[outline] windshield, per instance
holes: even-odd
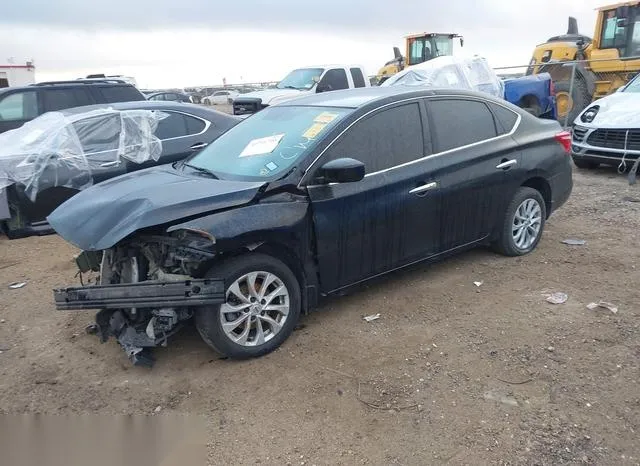
[[[291,89],[307,90],[311,89],[320,78],[324,70],[321,68],[307,68],[303,69],[297,69],[288,74],[282,81],[278,83],[276,87],[280,89],[293,88]]]
[[[640,91],[640,74],[639,74],[628,83],[627,85],[621,92],[639,93]]]
[[[202,151],[187,161],[188,166],[208,171],[219,179],[252,180],[274,180],[286,174],[315,147],[317,143],[340,121],[353,110],[341,108],[275,106],[264,109],[230,129]]]

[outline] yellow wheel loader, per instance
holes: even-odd
[[[593,38],[578,33],[577,20],[570,16],[567,34],[553,37],[546,42],[535,47],[533,57],[527,70],[527,75],[545,72],[550,73],[555,85],[558,119],[562,122],[572,123],[581,111],[594,100],[608,95],[627,83],[640,69],[640,1],[631,2],[627,1],[602,7],[597,9],[597,19]]]
[[[379,71],[376,77],[377,84],[380,84],[390,77],[402,70],[407,66],[418,64],[440,56],[449,56],[453,55],[454,39],[459,38],[461,47],[465,44],[462,36],[454,33],[421,33],[412,35],[405,37],[405,56],[402,56],[399,47],[394,47],[394,58],[386,63]]]

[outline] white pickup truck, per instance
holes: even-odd
[[[345,89],[357,88],[370,86],[369,80],[362,66],[336,65],[325,65],[321,66],[300,68],[292,71],[273,88],[244,94],[235,99],[233,105],[233,114],[238,115],[249,115],[261,110],[265,107],[310,94]]]

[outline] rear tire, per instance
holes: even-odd
[[[599,167],[600,164],[596,162],[587,160],[584,160],[573,158],[573,161],[576,166],[577,167],[581,169],[589,169],[591,170]]]
[[[504,215],[500,228],[499,236],[493,247],[497,252],[506,256],[520,256],[528,254],[536,248],[542,236],[546,219],[546,204],[540,192],[532,188],[526,187],[520,187],[509,204]]]
[[[225,295],[227,299],[226,304],[199,308],[196,312],[195,318],[196,328],[205,342],[218,353],[233,359],[246,359],[262,356],[275,350],[288,338],[297,324],[301,311],[301,296],[299,282],[291,270],[281,261],[265,254],[251,253],[232,258],[215,266],[205,275],[209,278],[222,278],[225,282]]]

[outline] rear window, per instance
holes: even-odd
[[[137,101],[146,100],[142,94],[133,86],[110,86],[108,87],[101,87],[97,90],[102,96],[105,103],[109,103],[133,101]]]

